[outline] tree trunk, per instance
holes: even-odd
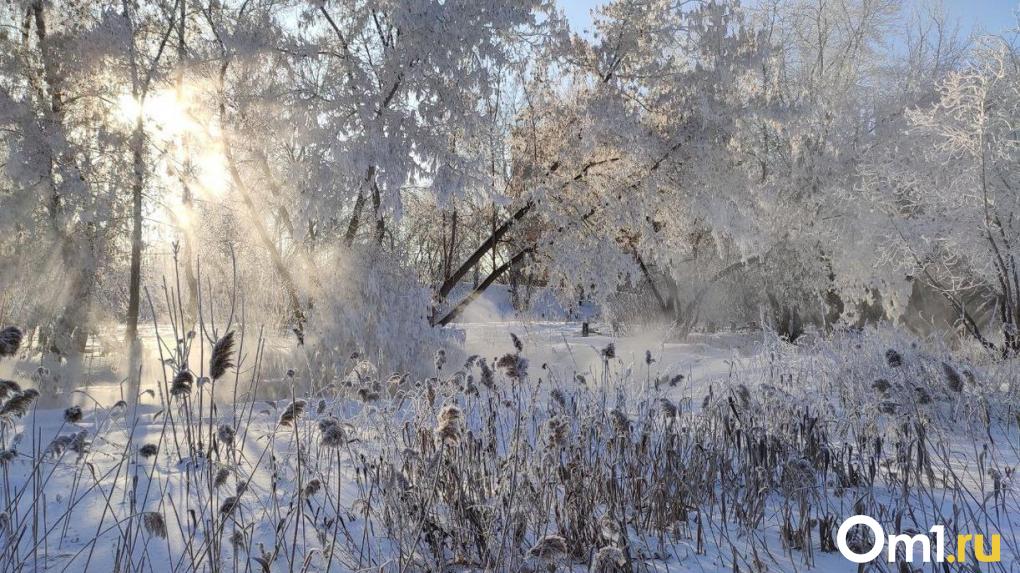
[[[125,338],[128,344],[133,344],[137,337],[137,332],[140,302],[141,262],[142,246],[142,217],[144,177],[144,156],[142,147],[144,143],[143,122],[141,115],[137,119],[132,141],[133,174],[132,185],[132,223],[129,286],[129,295]]]

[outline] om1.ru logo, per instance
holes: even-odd
[[[932,541],[928,535],[922,533],[912,536],[904,534],[886,536],[881,524],[873,518],[863,515],[855,515],[844,521],[837,532],[837,546],[841,554],[850,561],[860,564],[870,562],[878,558],[888,542],[887,560],[892,563],[896,561],[897,546],[902,546],[904,550],[904,558],[906,562],[914,562],[914,552],[919,549],[923,562],[966,562],[968,553],[967,546],[972,543],[975,559],[980,562],[1000,562],[1000,534],[991,535],[991,550],[987,553],[983,535],[957,534],[955,554],[945,555],[945,527],[941,525],[934,526],[929,530],[935,537],[933,553]],[[847,539],[851,529],[858,525],[870,529],[874,538],[873,546],[865,552],[859,553],[848,546]]]

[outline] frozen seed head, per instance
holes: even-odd
[[[891,387],[891,383],[887,379],[879,378],[874,381],[871,386],[872,388],[882,394],[887,393]]]
[[[888,365],[893,368],[897,368],[903,365],[903,358],[901,354],[894,349],[888,349],[885,354],[885,357]]]
[[[15,449],[10,449],[0,450],[0,465],[7,465],[17,457],[17,453]]]
[[[0,400],[2,400],[13,394],[20,393],[22,390],[21,386],[16,382],[11,380],[0,380]]]
[[[454,405],[446,405],[440,412],[437,418],[437,425],[434,431],[438,439],[444,443],[456,444],[460,441],[462,428],[463,417],[463,413],[460,408]]]
[[[613,408],[610,412],[610,418],[614,431],[618,434],[629,434],[631,427],[631,421],[621,410]]]
[[[221,504],[220,509],[220,514],[224,516],[229,516],[233,514],[237,508],[239,504],[239,498],[235,496],[230,496],[225,499]]]
[[[566,409],[567,402],[566,397],[563,391],[558,388],[554,388],[550,393],[550,399],[562,409]]]
[[[519,337],[513,333],[509,333],[514,347],[518,353],[523,351],[524,347],[522,342]]]
[[[545,431],[547,444],[551,446],[561,446],[565,444],[570,435],[571,428],[568,419],[563,416],[557,416],[548,420],[545,425]]]
[[[669,399],[665,398],[659,398],[659,409],[662,414],[667,418],[675,418],[678,412],[677,408]]]
[[[569,557],[566,542],[563,537],[555,535],[548,535],[541,538],[528,552],[529,557],[537,559],[545,564],[552,565],[566,561]]]
[[[494,388],[495,385],[493,372],[484,358],[478,360],[480,376],[479,380],[481,384],[490,389]]]
[[[158,445],[149,443],[144,445],[140,447],[138,451],[140,455],[144,458],[148,458],[156,456],[158,453]]]
[[[38,391],[30,388],[25,390],[10,397],[0,410],[0,419],[11,421],[13,419],[23,417],[29,410],[39,395]]]
[[[947,362],[942,363],[943,372],[948,388],[952,391],[958,393],[962,392],[964,385],[964,380],[957,369]]]
[[[517,354],[505,354],[496,361],[496,366],[504,371],[504,375],[513,380],[521,380],[527,376],[528,361],[524,358]]]
[[[879,412],[885,414],[895,414],[898,409],[898,405],[896,402],[887,400],[879,403],[878,408]]]
[[[64,421],[70,424],[74,424],[78,422],[82,419],[83,415],[82,410],[80,406],[75,405],[69,407],[65,409],[64,414]]]
[[[246,543],[245,538],[243,533],[239,528],[231,534],[230,538],[230,542],[234,549],[238,550],[242,550],[246,549]]]
[[[232,445],[237,434],[231,425],[223,424],[217,428],[217,437],[220,442],[226,445]]]
[[[932,397],[929,391],[925,387],[921,386],[916,386],[915,389],[916,401],[918,404],[925,405],[932,403]]]
[[[216,475],[214,479],[214,487],[217,488],[221,487],[226,484],[231,474],[230,470],[226,468],[222,468],[218,470]]]
[[[324,447],[333,448],[339,447],[347,443],[346,432],[337,419],[331,417],[320,420],[318,423],[321,435],[321,443]]]
[[[23,339],[23,333],[20,328],[13,326],[9,326],[0,331],[0,357],[7,357],[15,355],[19,349]]]
[[[304,486],[303,493],[304,497],[308,498],[313,496],[317,494],[321,489],[322,485],[320,480],[316,479],[313,479]]]
[[[172,381],[170,390],[169,392],[172,397],[180,398],[188,395],[191,393],[194,382],[194,377],[189,370],[180,370]]]
[[[296,400],[287,406],[287,407],[281,415],[279,421],[279,425],[284,426],[290,426],[303,414],[306,404],[305,400]]]
[[[611,543],[616,544],[620,543],[623,539],[623,531],[619,521],[607,514],[599,518],[599,529],[601,534],[604,539]]]
[[[593,573],[621,573],[626,571],[626,559],[622,551],[615,547],[607,546],[598,550],[592,560],[592,564],[590,570]]]
[[[165,539],[167,536],[167,532],[165,522],[162,514],[158,512],[145,512],[143,515],[143,524],[147,532],[151,535]]]
[[[601,350],[601,354],[604,360],[609,360],[616,358],[616,349],[614,343],[610,342]]]
[[[670,378],[669,383],[669,387],[675,387],[681,383],[685,376],[681,374],[677,374]]]
[[[376,391],[372,390],[368,388],[360,388],[358,391],[358,395],[362,402],[372,402],[377,401],[380,397],[380,393]]]
[[[434,358],[435,366],[437,371],[442,369],[446,362],[447,358],[446,352],[443,348],[436,351]]]
[[[650,365],[654,363],[655,361],[650,350],[646,350],[645,357],[645,361],[646,365]]]
[[[228,370],[234,366],[233,358],[234,350],[234,331],[228,332],[215,343],[210,361],[210,377],[215,380],[221,378]]]

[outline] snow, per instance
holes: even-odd
[[[364,402],[353,396],[325,392],[321,407],[316,394],[305,396],[307,408],[295,426],[281,426],[277,421],[292,399],[219,404],[213,424],[195,418],[210,457],[188,457],[180,405],[165,409],[160,394],[145,394],[136,408],[87,402],[81,421],[65,422],[63,410],[38,408],[4,430],[6,444],[17,443],[18,457],[4,465],[4,500],[16,499],[17,560],[27,568],[72,571],[111,570],[122,556],[115,554],[130,541],[134,566],[153,571],[173,571],[208,566],[203,540],[216,538],[225,569],[258,567],[258,558],[270,561],[272,570],[290,569],[353,571],[369,563],[386,571],[400,568],[386,557],[400,554],[392,539],[383,538],[379,513],[366,520],[367,504],[380,503],[370,489],[389,482],[368,480],[362,456],[393,455],[387,442],[419,418],[407,397]],[[759,335],[735,334],[701,335],[688,342],[666,342],[660,332],[620,338],[599,334],[582,338],[578,323],[549,322],[463,323],[465,352],[491,358],[517,351],[509,332],[520,338],[531,379],[547,398],[551,389],[571,387],[580,373],[589,389],[572,398],[582,403],[622,399],[627,416],[641,417],[642,396],[660,396],[691,412],[713,407],[706,394],[724,397],[745,383],[757,397],[764,371],[783,352],[784,361],[799,355],[809,369],[839,364],[816,347],[809,351],[778,348]],[[742,569],[758,558],[767,571],[856,571],[856,566],[835,553],[823,553],[815,546],[807,568],[805,551],[784,549],[779,526],[783,503],[773,496],[760,527],[749,530],[713,519],[716,508],[705,514],[704,551],[686,534],[661,540],[651,537],[631,538],[631,556],[642,559],[652,571],[731,571],[736,550]],[[336,449],[326,448],[317,438],[317,422],[329,415],[338,417],[351,441]],[[817,403],[832,388],[786,385],[784,409]],[[54,436],[86,432],[91,442],[81,459],[73,450],[45,453]],[[952,441],[953,456],[962,474],[973,471],[974,453],[963,434]],[[486,419],[482,404],[455,393],[449,398],[466,406],[466,424],[472,428]],[[166,519],[167,539],[156,536],[139,524],[144,512],[158,512]],[[222,422],[238,429],[235,450],[210,437]],[[345,550],[336,552],[332,563],[321,549],[330,541],[322,535],[336,534]],[[221,507],[241,487],[246,489],[230,519],[223,518]],[[898,504],[895,492],[878,486],[872,492],[879,504]],[[914,499],[916,510],[932,512],[931,502],[947,511],[951,495],[942,501]],[[244,533],[247,551],[231,549],[228,539],[236,530]],[[324,527],[326,516],[333,515],[339,502],[344,527]],[[322,489],[306,496],[296,496],[314,475]],[[143,444],[156,444],[160,455],[146,459],[137,453]],[[1004,555],[1012,561],[1015,535],[1007,529]],[[210,488],[208,483],[219,470],[227,470],[226,484]],[[847,504],[855,494],[848,493],[815,502]],[[654,382],[684,375],[675,388]],[[537,421],[545,406],[527,406]],[[1016,465],[1015,453],[994,462]],[[919,364],[922,356],[911,351],[904,359]],[[977,496],[984,480],[967,482]],[[605,349],[613,343],[616,356],[606,361]],[[881,341],[856,352],[880,351]],[[792,361],[777,366],[803,372]],[[288,380],[274,379],[264,384],[286,385]],[[1016,510],[1011,496],[1004,507]],[[585,570],[585,562],[567,568]],[[1017,437],[999,434],[1006,442]]]

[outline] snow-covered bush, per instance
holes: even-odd
[[[332,376],[342,376],[352,354],[357,353],[360,359],[372,362],[381,371],[431,372],[433,353],[454,341],[455,330],[431,327],[428,320],[431,300],[429,291],[421,286],[413,272],[405,267],[395,256],[371,247],[335,251],[319,266],[322,270],[317,278],[318,292],[307,315],[306,341],[312,356],[312,367],[322,369],[323,381]]]

